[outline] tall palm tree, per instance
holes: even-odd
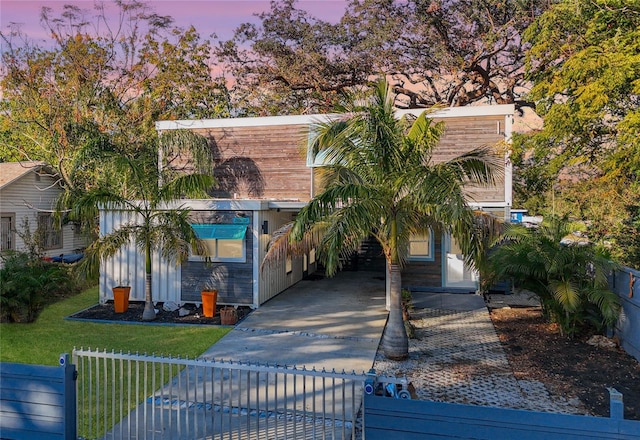
[[[488,262],[491,266],[492,281],[510,279],[518,286],[536,294],[540,298],[545,316],[550,320],[559,324],[560,332],[568,336],[574,336],[581,328],[591,324],[598,330],[614,324],[617,320],[620,306],[618,296],[608,288],[608,276],[617,266],[598,251],[592,244],[567,241],[566,238],[571,236],[572,227],[566,218],[552,217],[537,228],[526,228],[511,224],[505,232],[501,241],[488,255]]]
[[[291,229],[291,240],[300,240],[319,227],[323,228],[318,250],[330,276],[339,268],[341,258],[355,251],[362,240],[371,235],[381,244],[390,274],[390,312],[382,343],[385,356],[391,359],[402,359],[408,355],[408,341],[403,321],[401,291],[401,268],[406,259],[410,236],[426,232],[431,228],[454,235],[470,261],[481,252],[481,244],[474,223],[474,217],[462,187],[467,183],[489,184],[494,182],[500,159],[487,148],[480,148],[445,162],[434,162],[433,153],[443,129],[443,123],[434,123],[423,113],[417,117],[407,116],[397,119],[387,83],[383,80],[376,84],[371,94],[363,100],[355,100],[342,109],[344,117],[314,126],[316,153],[322,151],[326,165],[323,169],[323,190],[300,211]]]
[[[95,273],[99,268],[100,261],[112,257],[126,245],[133,243],[145,257],[145,306],[142,317],[146,322],[156,318],[151,289],[152,281],[152,253],[157,250],[165,260],[180,262],[187,258],[191,249],[201,253],[205,250],[191,227],[189,217],[190,211],[178,202],[183,198],[208,197],[207,192],[216,182],[208,166],[214,162],[207,160],[208,145],[205,139],[186,132],[167,133],[180,145],[173,144],[170,148],[162,148],[165,154],[170,151],[172,157],[181,152],[188,151],[191,159],[204,166],[201,171],[189,174],[177,173],[170,167],[162,167],[157,147],[151,146],[137,151],[134,156],[115,153],[103,153],[104,165],[118,181],[117,185],[112,182],[90,191],[77,200],[72,211],[73,216],[83,217],[96,212],[98,207],[130,211],[136,214],[133,221],[122,225],[106,235],[101,236],[87,248],[83,266],[88,273]]]

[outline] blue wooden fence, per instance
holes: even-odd
[[[616,271],[610,279],[610,287],[619,296],[622,307],[622,311],[619,319],[616,325],[615,332],[626,352],[640,360],[640,271],[625,267],[623,269]]]
[[[69,355],[65,354],[60,357],[60,366],[45,366],[8,363],[0,363],[0,438],[5,439],[36,440],[59,439],[76,440],[76,396],[75,387],[76,371],[70,360]]]
[[[426,401],[405,400],[371,395],[364,395],[364,431],[366,440],[400,440],[451,439],[462,440],[466,439],[483,440],[508,439],[529,440],[581,440],[612,439],[637,440],[640,436],[640,421],[622,420],[621,409],[617,409],[614,417],[608,418],[535,412],[530,411]]]

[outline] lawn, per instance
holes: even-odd
[[[175,326],[93,323],[65,320],[67,316],[98,303],[98,288],[94,287],[85,291],[78,295],[50,305],[45,308],[35,323],[26,324],[4,323],[0,324],[0,361],[32,364],[57,365],[60,353],[70,353],[76,347],[143,353],[187,357],[197,357],[228,332],[229,328],[218,327],[184,326]]]

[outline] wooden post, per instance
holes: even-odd
[[[624,413],[623,394],[618,391],[614,388],[608,388],[609,393],[610,397],[610,419],[620,420],[624,419]]]
[[[63,404],[64,420],[64,439],[74,440],[77,439],[77,435],[76,390],[76,383],[77,377],[75,365],[72,364],[71,359],[68,353],[60,354],[59,363],[64,370],[64,400]]]

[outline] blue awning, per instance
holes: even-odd
[[[192,226],[196,234],[199,239],[213,239],[236,240],[240,240],[244,239],[248,225],[234,224],[193,224]]]

